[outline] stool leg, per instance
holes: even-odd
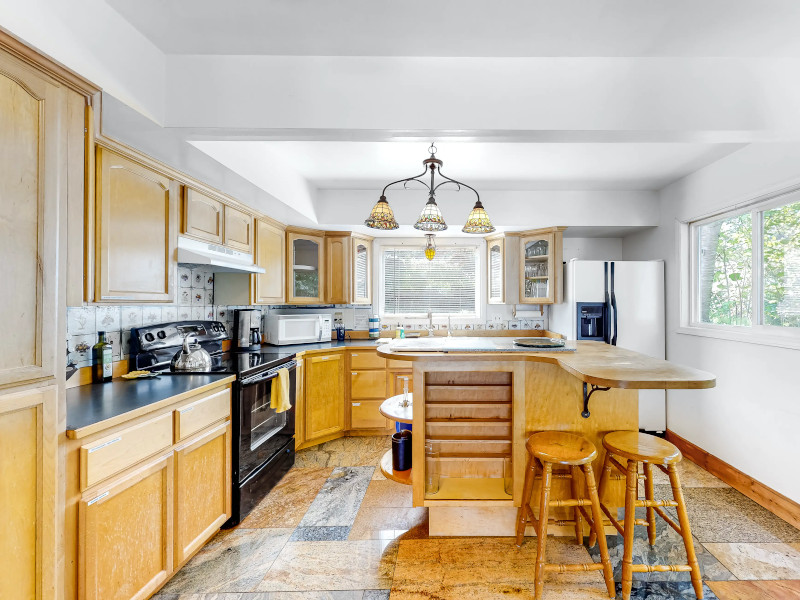
[[[674,500],[678,503],[677,511],[689,566],[691,567],[691,580],[697,599],[703,600],[703,592],[701,575],[694,548],[691,530],[683,496],[676,464],[668,465],[669,477],[672,489]]]
[[[571,484],[572,496],[575,500],[584,497],[579,486],[579,477],[580,469],[576,466],[570,466],[571,478]],[[582,545],[583,543],[583,530],[580,510],[577,505],[574,509],[575,532],[577,544]]]
[[[612,466],[609,461],[609,452],[606,452],[604,457],[602,470],[601,471],[598,494],[600,502],[602,502],[607,482],[610,477]],[[598,535],[594,529],[590,532],[589,543],[589,547],[593,547],[596,541]]]
[[[587,464],[582,466],[585,477],[589,498],[591,502],[592,516],[595,533],[597,537],[601,559],[603,565],[604,577],[610,598],[614,598],[616,594],[612,568],[608,552],[607,543],[603,525],[603,514],[600,505],[599,497],[591,464]]]
[[[546,543],[548,528],[548,518],[549,500],[551,484],[552,464],[548,462],[543,462],[543,469],[541,486],[539,520],[539,528],[537,542],[537,548],[535,572],[534,591],[534,600],[540,600],[542,595],[544,573],[545,569],[545,559]]]
[[[645,476],[645,498],[648,500],[654,500],[654,492],[653,473],[652,466],[648,461],[643,464]],[[655,510],[649,506],[646,510],[647,514],[648,528],[648,536],[650,545],[654,547],[656,540],[656,527]]]
[[[534,456],[529,456],[525,476],[521,504],[518,510],[516,532],[516,545],[521,546],[523,542],[526,526],[528,521],[527,514],[527,506],[530,502],[535,479],[536,469],[536,462]]]
[[[623,600],[629,600],[632,586],[632,556],[634,536],[635,503],[638,496],[638,462],[633,460],[628,460],[627,465],[625,502],[624,533],[624,547],[622,567],[622,596]]]

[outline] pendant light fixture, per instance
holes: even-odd
[[[425,234],[426,240],[426,245],[424,250],[425,256],[429,261],[433,260],[436,252],[436,248],[434,240],[435,234]]]
[[[372,210],[369,217],[365,222],[365,226],[377,229],[397,229],[398,225],[389,206],[385,195],[388,188],[394,185],[402,183],[405,188],[409,182],[418,182],[425,186],[429,193],[428,200],[417,221],[413,226],[417,229],[423,231],[443,231],[447,229],[447,225],[436,202],[435,195],[437,188],[447,184],[453,184],[459,192],[463,186],[476,194],[477,200],[462,231],[466,233],[491,233],[495,230],[480,200],[479,194],[475,189],[468,185],[448,177],[440,171],[444,162],[434,156],[438,148],[432,143],[429,149],[430,157],[423,160],[424,170],[421,174],[389,183],[384,188],[379,201]],[[422,179],[430,170],[430,180],[429,184]],[[443,181],[436,183],[435,178],[437,173]]]

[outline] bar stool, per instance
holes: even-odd
[[[615,585],[604,532],[599,496],[591,463],[597,456],[596,448],[590,441],[581,436],[566,432],[548,431],[531,435],[526,442],[526,448],[529,456],[527,464],[521,505],[518,511],[516,533],[516,546],[522,546],[526,525],[532,523],[538,537],[534,584],[534,599],[539,600],[542,595],[544,572],[569,572],[603,570],[609,596],[615,598]],[[583,534],[581,517],[585,518],[593,532],[598,531],[604,535],[597,535],[602,563],[558,564],[545,564],[545,553],[548,525],[552,523],[557,525],[574,524],[577,543],[582,544]],[[555,479],[571,479],[572,499],[562,500],[550,500],[551,481]],[[539,465],[541,465],[541,492],[539,502],[539,518],[535,519],[530,503]],[[548,517],[550,507],[574,507],[574,520],[555,520]],[[578,471],[583,471],[589,498],[585,499],[579,491]],[[568,466],[568,471],[553,473],[553,464]],[[591,505],[592,515],[591,519],[585,509],[587,505]]]
[[[601,508],[611,520],[612,525],[623,535],[624,545],[622,568],[622,596],[624,600],[629,600],[632,586],[632,573],[637,572],[689,572],[696,596],[699,600],[703,598],[702,582],[677,469],[682,456],[678,448],[662,438],[633,431],[618,431],[607,434],[602,442],[606,451],[600,483],[600,498],[602,498],[613,466],[626,476],[625,510],[624,527],[603,503]],[[656,513],[665,520],[683,539],[688,561],[688,565],[654,565],[632,564],[634,525],[647,525],[649,544],[654,546],[656,537]],[[657,467],[669,476],[674,500],[654,500],[652,465]],[[643,464],[645,484],[645,500],[640,500],[638,495],[639,463]],[[664,512],[663,507],[676,507],[679,521],[678,525]],[[646,507],[648,517],[643,520],[634,518],[636,507]],[[623,466],[615,457],[627,458],[627,467]],[[595,534],[594,530],[590,536],[589,544],[593,545]]]

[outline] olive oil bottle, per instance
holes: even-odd
[[[112,348],[110,344],[106,342],[106,335],[103,330],[98,333],[98,343],[93,346],[92,351],[93,368],[92,369],[92,378],[95,383],[111,381],[113,373],[113,367]]]

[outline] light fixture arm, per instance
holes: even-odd
[[[386,190],[390,187],[400,183],[407,183],[411,181],[416,181],[420,183],[426,187],[430,193],[431,187],[419,178],[422,177],[427,173],[427,164],[426,169],[420,174],[415,176],[395,181],[388,184],[383,188],[381,195],[385,197]]]
[[[446,181],[443,181],[434,187],[432,193],[436,194],[435,193],[438,188],[445,184],[452,183],[459,187],[459,191],[462,186],[472,191],[476,196],[478,201],[480,201],[480,196],[476,189],[462,182],[450,178],[442,173],[441,168],[438,169],[440,177]]]

